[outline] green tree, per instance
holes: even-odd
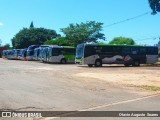
[[[29,28],[24,28],[18,32],[12,39],[11,41],[12,41],[13,48],[17,48],[18,49],[22,48],[26,48],[31,45],[42,45],[45,41],[56,38],[57,37],[61,35],[57,34],[55,30],[53,30],[42,28],[35,28],[29,29],[31,28],[27,29]]]
[[[10,49],[10,44],[8,43],[4,45],[5,48]]]
[[[119,37],[114,38],[111,42],[108,43],[111,44],[120,44],[133,45],[135,44],[135,41],[131,38]]]
[[[61,28],[61,32],[62,32],[66,35],[66,39],[70,44],[71,45],[76,46],[77,44],[91,42],[98,42],[99,39],[105,40],[104,34],[102,32],[101,34],[102,28],[103,23],[101,23],[93,21],[90,21],[85,23],[81,22],[80,24],[71,24],[66,28]]]
[[[60,37],[58,38],[57,38],[53,40],[49,40],[45,42],[44,41],[44,45],[53,45],[66,46],[70,46],[71,45],[66,39],[66,37]]]
[[[148,0],[149,2],[149,4],[153,12],[152,13],[153,15],[157,13],[158,12],[160,12],[160,0]]]
[[[30,28],[34,28],[33,20],[30,25]]]

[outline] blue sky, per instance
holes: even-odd
[[[0,39],[2,40],[2,44],[10,43],[11,45],[11,40],[14,36],[21,29],[24,27],[28,27],[33,20],[35,27],[42,27],[56,30],[58,33],[63,34],[60,32],[60,28],[65,28],[71,23],[77,23],[89,21],[95,21],[104,23],[104,26],[123,20],[137,16],[147,12],[151,12],[148,2],[148,0],[90,0],[0,0]],[[123,36],[133,38],[137,44],[143,44],[154,45],[159,41],[158,37],[160,37],[160,13],[154,16],[153,17],[150,13],[142,17],[109,27],[104,27],[102,32],[104,33],[106,38],[107,38],[107,42],[111,41],[115,37]]]

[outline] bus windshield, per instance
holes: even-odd
[[[85,45],[81,44],[77,46],[76,51],[76,58],[79,59],[83,57],[84,50],[84,46]]]

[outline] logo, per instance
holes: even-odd
[[[11,117],[11,112],[2,112],[2,117]]]

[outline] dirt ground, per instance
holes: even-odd
[[[114,111],[118,110],[129,111],[139,110],[141,111],[152,110],[159,111],[160,106],[159,101],[160,97],[159,93],[160,89],[158,89],[160,86],[160,67],[143,66],[139,67],[125,67],[122,65],[105,65],[101,68],[89,67],[85,65],[69,64],[64,65],[60,64],[50,64],[33,61],[6,60],[0,58],[0,110],[30,111],[59,111],[90,110]],[[144,89],[143,85],[151,86],[150,90]],[[155,92],[152,88],[156,87]],[[33,117],[28,119],[35,120]],[[16,118],[11,120],[18,120]],[[114,118],[110,120],[115,120]]]
[[[160,65],[159,67],[153,66],[149,66],[143,65],[140,67],[125,67],[122,65],[103,65],[103,67],[97,68],[93,67],[91,68],[85,65],[69,64],[65,65],[57,64],[53,64],[41,63],[33,61],[23,61],[9,60],[11,61],[0,59],[1,64],[5,64],[6,63],[11,62],[14,68],[19,69],[25,70],[26,72],[30,72],[32,71],[37,73],[43,71],[47,71],[47,73],[51,73],[55,71],[56,71],[56,75],[61,75],[61,71],[63,75],[60,77],[65,76],[69,76],[73,78],[82,80],[90,82],[96,82],[101,81],[117,85],[136,86],[153,86],[160,87]],[[5,69],[10,68],[7,65]],[[21,64],[21,66],[17,66],[20,64]]]
[[[127,68],[123,66],[115,65],[108,65],[101,68],[90,68],[93,70],[88,71],[84,71],[80,73],[75,74],[75,76],[80,77],[90,78],[94,78],[98,80],[102,80],[108,82],[115,83],[113,84],[118,84],[138,86],[153,86],[160,87],[160,67],[143,66],[139,67],[127,67]],[[90,69],[89,67],[88,69]]]

